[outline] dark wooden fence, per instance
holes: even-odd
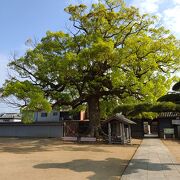
[[[0,137],[46,137],[44,138],[53,137],[62,137],[63,135],[63,123],[57,122],[59,123],[50,123],[44,122],[46,123],[40,123],[24,124],[20,122],[10,122],[8,123],[0,123]]]

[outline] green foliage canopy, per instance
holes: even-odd
[[[156,103],[148,103],[130,104],[123,104],[116,107],[113,112],[116,113],[120,113],[120,112],[125,115],[132,118],[141,118],[152,119],[158,116],[158,113],[165,112],[180,112],[180,105],[170,102],[158,102]]]
[[[158,101],[163,102],[171,102],[175,103],[180,104],[180,94],[176,93],[170,93],[172,94],[167,94],[159,98]]]

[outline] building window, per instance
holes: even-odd
[[[57,116],[58,114],[58,112],[53,112],[53,116]]]
[[[41,112],[41,117],[47,117],[47,113],[43,112],[42,114]]]

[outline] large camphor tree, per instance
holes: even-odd
[[[92,136],[97,136],[100,129],[100,102],[109,98],[117,97],[121,100],[131,98],[140,101],[156,101],[161,95],[166,93],[172,81],[170,73],[175,71],[179,65],[179,43],[173,35],[163,27],[159,25],[157,18],[146,14],[141,15],[136,7],[127,7],[123,1],[115,0],[105,0],[88,7],[84,5],[70,5],[64,10],[70,14],[70,22],[72,26],[67,33],[61,31],[55,32],[47,32],[46,37],[42,38],[41,42],[37,43],[34,48],[27,51],[23,57],[15,58],[10,62],[9,67],[16,72],[16,76],[12,76],[10,79],[6,81],[3,87],[3,97],[7,97],[13,95],[23,102],[22,108],[29,110],[45,110],[49,111],[53,108],[63,106],[75,108],[87,103]]]

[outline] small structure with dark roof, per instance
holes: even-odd
[[[130,143],[131,141],[131,127],[129,127],[133,124],[137,124],[136,123],[124,117],[123,115],[119,114],[115,114],[115,115],[109,118],[103,122],[103,126],[105,127],[106,131],[108,134],[108,139],[109,143],[122,143],[120,144]]]

